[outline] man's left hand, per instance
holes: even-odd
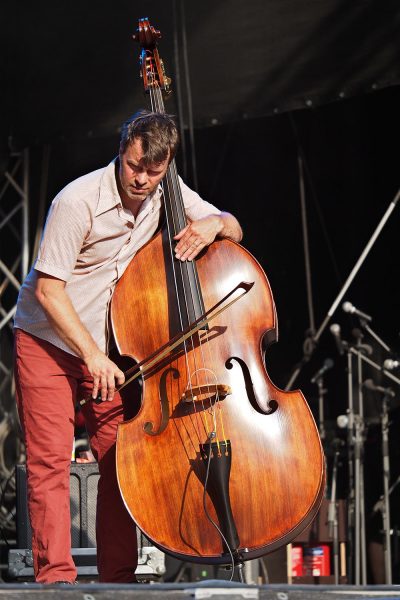
[[[210,216],[194,221],[189,224],[174,237],[178,242],[175,248],[175,254],[178,259],[182,261],[188,260],[192,260],[207,246],[211,244],[222,230],[224,226],[222,218],[217,215],[210,215]]]

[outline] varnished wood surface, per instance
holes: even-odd
[[[289,542],[313,519],[321,501],[324,483],[324,460],[317,429],[308,405],[299,391],[287,393],[275,388],[265,370],[261,348],[264,334],[276,331],[277,325],[273,298],[266,276],[254,258],[242,247],[228,240],[216,241],[196,262],[206,311],[242,281],[254,282],[252,289],[210,324],[210,330],[186,346],[186,353],[178,352],[143,378],[143,401],[138,416],[119,426],[117,445],[117,468],[121,492],[130,513],[144,533],[164,550],[198,561],[227,562],[220,537],[205,515],[203,504],[204,465],[200,457],[199,445],[207,441],[206,421],[211,428],[210,402],[203,404],[182,402],[181,398],[188,386],[189,372],[193,386],[211,386],[211,382],[229,386],[233,392],[219,402],[216,412],[217,433],[220,440],[225,434],[232,444],[232,464],[229,487],[233,513],[240,540],[240,548],[250,559]],[[164,257],[161,232],[139,252],[118,284],[112,303],[112,323],[119,351],[141,361],[171,338],[171,324],[176,309],[167,290],[168,257]],[[211,500],[207,498],[208,511],[217,520]]]

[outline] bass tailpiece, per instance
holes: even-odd
[[[238,549],[240,542],[231,507],[229,492],[229,484],[231,465],[232,450],[230,441],[226,439],[226,442],[210,442],[200,445],[200,452],[206,468],[208,468],[208,477],[206,490],[212,501],[217,514],[220,528],[226,540],[225,547],[227,543],[232,553]]]

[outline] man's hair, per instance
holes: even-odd
[[[175,156],[179,142],[179,137],[176,125],[171,115],[164,113],[153,112],[146,110],[140,110],[133,115],[123,124],[121,129],[120,152],[122,154],[126,151],[127,147],[137,139],[141,139],[143,154],[143,162],[148,165],[154,163],[159,163],[164,161],[169,157],[170,162]]]

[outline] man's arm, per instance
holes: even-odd
[[[193,260],[204,248],[212,243],[217,237],[222,238],[228,238],[239,243],[243,236],[242,230],[240,224],[234,216],[227,212],[223,212],[219,215],[211,215],[192,222],[176,235],[174,239],[178,241],[175,250],[176,257],[182,261],[187,260]]]
[[[123,372],[100,350],[90,334],[79,318],[65,289],[65,281],[43,273],[39,273],[35,293],[37,299],[44,310],[49,321],[53,328],[59,336],[85,363],[90,373],[93,377],[93,388],[92,397],[96,398],[100,388],[102,400],[112,400],[115,392],[115,379],[120,386],[125,380]]]

